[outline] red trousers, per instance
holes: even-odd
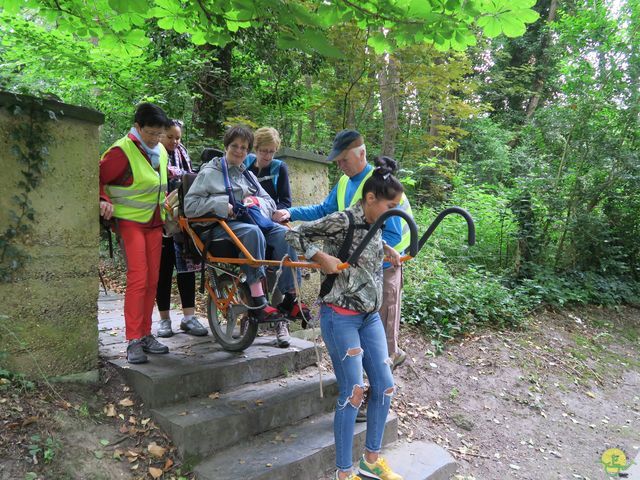
[[[150,227],[130,221],[118,221],[119,233],[123,243],[127,265],[127,284],[125,293],[124,314],[127,340],[138,339],[150,334],[158,280],[162,246],[162,226]]]

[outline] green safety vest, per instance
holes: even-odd
[[[115,142],[102,157],[114,147],[120,147],[128,158],[133,177],[133,182],[130,186],[106,185],[105,190],[109,196],[114,207],[113,216],[117,218],[143,223],[150,221],[157,207],[163,205],[167,188],[167,172],[168,154],[162,145],[161,147],[159,172],[155,170],[133,141],[127,136]],[[161,207],[160,210],[162,221],[165,217],[165,209]]]
[[[343,175],[339,180],[337,187],[337,197],[338,211],[342,211],[345,209],[346,199],[346,192],[349,179],[348,175]],[[403,252],[410,244],[411,239],[409,226],[405,220],[401,219],[402,228],[401,241],[392,247],[399,252]],[[366,181],[372,174],[374,170],[372,168],[362,180],[352,198],[349,207],[353,206],[356,202],[362,198],[362,192],[364,184]],[[403,193],[398,208],[413,216],[410,204],[405,194]]]

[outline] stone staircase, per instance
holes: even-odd
[[[323,376],[323,397],[320,397],[319,378],[314,348],[311,342],[295,338],[288,349],[275,348],[273,337],[258,337],[250,348],[240,353],[227,352],[214,342],[212,336],[197,338],[182,334],[163,340],[171,349],[170,354],[150,356],[150,363],[142,365],[128,365],[124,357],[125,345],[123,333],[122,300],[112,296],[100,296],[100,354],[118,368],[127,382],[142,399],[155,421],[172,439],[185,463],[192,465],[199,480],[267,480],[319,480],[333,469],[335,450],[332,425],[337,385],[334,376]],[[405,479],[447,479],[456,471],[452,458],[431,454],[430,464],[420,467],[420,473]],[[389,445],[397,440],[397,417],[391,413],[385,431],[384,444]],[[363,451],[366,424],[357,424],[354,442],[354,456]],[[434,448],[427,444],[411,458],[404,459],[407,468],[415,466],[417,459],[424,460],[424,448]],[[398,454],[406,455],[420,445],[416,443],[399,448]],[[172,313],[172,318],[179,319],[179,313]]]

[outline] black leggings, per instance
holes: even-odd
[[[169,237],[163,237],[161,258],[159,276],[156,297],[156,301],[159,311],[166,311],[170,310],[171,298],[172,280],[175,263],[175,253],[173,239]],[[195,307],[195,272],[177,273],[177,286],[180,294],[182,309]]]

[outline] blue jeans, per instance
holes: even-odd
[[[322,336],[332,361],[339,389],[334,420],[334,432],[336,448],[336,465],[339,470],[346,471],[352,469],[352,453],[355,422],[360,402],[356,402],[357,398],[353,398],[359,389],[364,389],[363,367],[367,374],[370,385],[367,411],[366,450],[373,453],[380,452],[385,425],[394,389],[394,382],[390,367],[385,333],[378,312],[353,315],[341,315],[326,305],[322,305],[320,311],[320,320]]]
[[[298,259],[296,251],[289,245],[285,239],[286,228],[280,225],[276,225],[266,234],[256,225],[230,219],[227,224],[253,257],[258,260],[264,260],[267,246],[272,247],[272,258],[280,261],[287,253],[294,262]],[[294,291],[292,268],[284,268],[278,282],[279,292],[285,293]],[[247,284],[252,285],[265,276],[264,267],[251,267],[243,264],[240,269],[247,275]],[[230,240],[229,236],[222,227],[218,226],[213,229],[213,240],[225,239]],[[211,242],[210,250],[215,256],[215,243]]]

